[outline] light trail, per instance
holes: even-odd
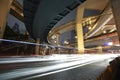
[[[46,46],[53,46],[51,45],[45,44],[41,44],[29,42],[21,41],[12,40],[4,39],[0,39],[0,41],[7,42],[15,43],[24,44],[33,45]]]
[[[63,63],[60,63],[48,66],[40,67],[35,67],[25,68],[13,70],[12,72],[8,72],[6,73],[0,74],[0,78],[3,80],[17,78],[21,77],[26,76],[37,74],[39,73],[40,75],[33,76],[31,77],[25,78],[25,80],[32,78],[34,78],[48,75],[53,74],[64,71],[72,69],[83,66],[89,64],[96,62],[107,60],[108,60],[114,57],[114,58],[120,55],[112,54],[90,54],[92,55],[88,54],[89,55],[84,54],[86,55],[71,55],[75,58],[74,59],[79,56],[78,60],[72,61],[74,60],[68,57],[70,56],[62,55],[61,57],[69,58],[69,62],[63,61]],[[61,58],[57,59],[60,60],[61,60]],[[58,55],[55,56],[57,57],[60,55],[56,56]]]
[[[0,39],[0,41],[6,42],[17,43],[22,44],[35,45],[41,46],[52,47],[62,48],[71,49],[77,49],[72,47],[59,46],[55,46],[47,44],[41,44],[29,42],[21,41],[12,40],[4,39]]]
[[[40,44],[34,43],[22,41],[11,40],[5,39],[0,39],[0,41],[7,42],[18,43],[22,44],[26,44],[37,45],[42,45]]]

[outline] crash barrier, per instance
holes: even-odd
[[[120,57],[115,58],[113,61],[112,61],[108,64],[110,64],[100,75],[96,80],[120,80]]]

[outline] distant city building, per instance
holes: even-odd
[[[7,20],[7,25],[12,29],[14,29],[12,30],[21,34],[25,34],[26,28],[25,29],[25,24],[12,15],[10,13]]]

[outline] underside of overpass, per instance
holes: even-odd
[[[74,30],[75,23],[74,19],[75,21],[75,14],[76,8],[72,10],[71,10],[65,17],[71,17],[71,16],[69,16],[74,14],[74,17],[73,15],[72,18],[66,22],[64,18],[64,17],[59,21],[55,23],[57,24],[55,26],[53,25],[54,28],[55,28],[57,29],[53,29],[51,27],[50,31],[51,29],[53,30],[48,32],[53,32],[47,36],[49,37],[50,35],[50,37],[55,34],[58,33],[62,34],[62,33],[72,30]],[[88,33],[87,34],[88,30],[87,32],[86,29],[89,30],[89,29],[86,28],[92,27],[88,25],[90,24],[86,24],[89,20],[89,19],[91,20],[91,24],[94,25],[96,21],[97,23],[98,19],[99,18],[104,15],[110,15],[111,13],[110,11],[105,13],[105,12],[102,11],[103,8],[99,7],[99,10],[86,8],[85,12],[84,13],[84,18],[82,23],[84,28],[84,34],[87,35]],[[22,15],[23,9],[23,7],[16,1],[15,0],[12,4],[11,8],[10,13],[16,17],[23,22],[24,22],[23,13]],[[94,35],[90,38],[91,39],[93,40],[95,35],[96,38],[97,37],[99,37],[99,34],[101,36],[103,32],[103,31],[107,31],[114,32],[116,30],[115,25],[114,18],[112,18],[106,25],[105,23],[105,27],[104,25],[101,30],[100,30]],[[48,38],[48,42],[50,40],[52,40]],[[40,2],[37,2],[33,4],[39,3]],[[31,15],[27,15],[29,16],[33,17]],[[30,3],[26,4],[28,5],[29,4],[30,6]],[[24,10],[25,12],[27,11],[25,10]],[[65,24],[62,23],[64,22]],[[87,40],[89,41],[91,40]],[[32,6],[32,3],[31,4]],[[36,7],[37,9],[37,6]],[[28,19],[27,20],[28,22]],[[86,26],[87,25],[89,26]]]
[[[77,9],[78,5],[80,5],[85,7],[84,16],[82,17],[86,18],[93,16],[95,17],[93,24],[89,26],[93,26],[96,24],[94,23],[96,23],[100,20],[101,16],[99,15],[110,14],[106,12],[109,12],[107,11],[105,12],[106,9],[108,5],[108,0],[104,1],[103,0],[96,4],[92,4],[92,2],[98,2],[98,0],[85,1],[83,0],[78,0],[72,1],[74,0],[64,1],[53,1],[50,3],[46,1],[42,1],[38,0],[34,1],[35,0],[25,0],[24,3],[24,15],[26,27],[31,36],[35,39],[40,38],[40,42],[42,43],[43,42],[48,42],[48,41],[47,37],[52,28],[55,27],[62,25],[71,21],[71,20],[74,21],[76,17],[76,7]],[[94,29],[85,34],[85,38],[87,38],[93,34],[90,32],[94,32],[95,29]],[[85,24],[89,21],[83,21],[83,26],[85,22]],[[85,31],[86,29],[87,28],[89,27],[86,24],[85,27]],[[99,25],[98,27],[96,27],[94,28],[98,29]],[[71,27],[75,27],[74,25]],[[85,19],[87,20],[89,19]],[[104,19],[103,21],[105,21]],[[89,36],[88,35],[89,33]]]
[[[82,21],[83,31],[85,43],[85,47],[87,47],[91,45],[91,47],[94,46],[100,46],[104,44],[104,40],[102,41],[99,40],[105,39],[104,35],[108,35],[113,36],[111,35],[115,32],[116,32],[115,22],[113,16],[111,6],[109,0],[101,0],[103,1],[95,0],[91,0],[87,1],[83,0],[78,0],[72,1],[74,0],[64,1],[52,1],[50,4],[49,1],[35,1],[25,0],[24,3],[24,15],[26,27],[31,36],[36,40],[38,37],[40,41],[41,44],[43,42],[48,43],[55,44],[51,42],[51,37],[57,34],[59,34],[59,36],[64,33],[71,30],[75,30],[76,32],[75,26],[76,28],[76,14],[77,8],[78,6],[83,7],[84,7],[83,19]],[[117,36],[119,35],[114,35],[113,37],[116,37],[116,40],[113,41],[113,43],[119,44],[118,38]],[[70,45],[73,43],[76,43],[77,41],[73,42],[70,42],[71,44],[68,45]],[[100,45],[96,43],[100,41]],[[57,45],[60,43],[56,41]],[[112,38],[112,37],[108,37],[109,38],[113,39]],[[93,4],[93,2],[95,3],[97,4]],[[56,29],[58,30],[53,30]],[[55,39],[58,40],[60,39]],[[73,37],[75,37],[74,35]]]
[[[26,27],[28,30],[30,34],[34,39],[39,38],[40,38],[40,41],[43,42],[48,42],[47,39],[48,34],[49,32],[55,25],[57,23],[64,17],[72,11],[79,5],[85,1],[86,0],[61,0],[59,1],[53,0],[50,2],[47,0],[24,0],[24,15],[26,26]]]
[[[46,0],[45,1],[35,0],[24,0],[23,2],[23,6],[22,6],[16,1],[13,2],[11,7],[10,9],[10,13],[14,16],[20,20],[25,23],[27,29],[32,38],[36,41],[39,37],[39,43],[51,43],[52,45],[55,44],[50,41],[53,36],[57,34],[59,34],[59,36],[71,30],[77,31],[75,27],[76,27],[76,20],[78,7],[84,7],[84,9],[83,18],[81,23],[83,28],[84,39],[85,43],[85,47],[98,46],[104,42],[104,39],[114,41],[112,42],[116,44],[114,45],[119,45],[119,37],[117,32],[118,32],[115,24],[115,20],[113,16],[111,4],[110,4],[109,0],[100,0],[102,1],[96,0],[91,0],[87,1],[83,0],[78,0],[60,1],[55,1],[55,0],[50,3]],[[73,41],[75,42],[69,42],[70,47],[74,45],[75,47],[77,43],[77,40]],[[77,38],[77,35],[71,36]],[[97,4],[93,4],[93,2],[95,3]],[[58,44],[60,43],[58,42],[57,42]],[[97,43],[99,42],[99,44]]]

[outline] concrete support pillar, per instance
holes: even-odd
[[[102,47],[103,46],[98,46],[97,49],[98,49],[98,53],[102,53],[103,52]]]
[[[115,21],[118,35],[119,39],[120,42],[120,0],[110,0],[111,5],[113,14]]]
[[[77,38],[78,52],[79,53],[84,53],[84,45],[83,32],[82,21],[83,17],[84,9],[83,7],[78,6],[77,10],[76,21],[76,28]]]
[[[36,39],[36,43],[37,45],[35,47],[35,54],[38,55],[39,55],[39,48],[40,48],[38,44],[40,44],[40,38],[38,38]]]
[[[9,13],[11,5],[13,1],[14,0],[0,0],[0,39],[3,38],[4,33],[7,19],[7,17]]]
[[[60,45],[59,44],[59,33],[56,33],[56,46]]]

